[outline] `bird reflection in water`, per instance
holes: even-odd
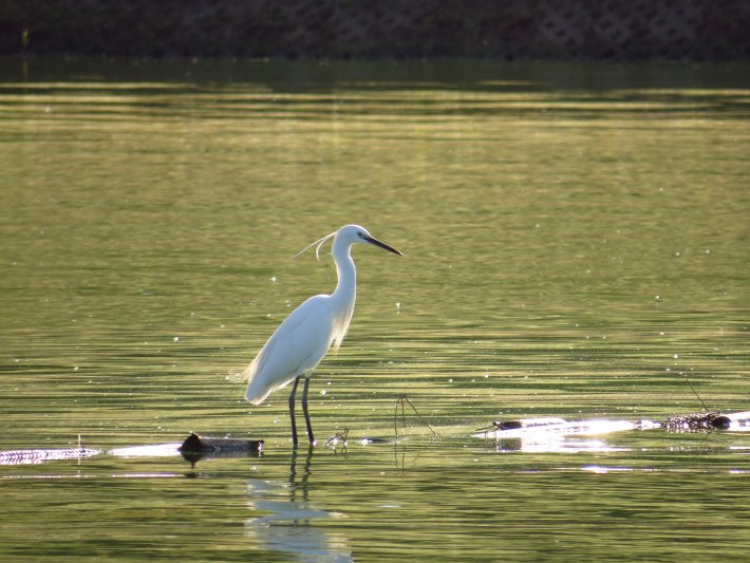
[[[310,446],[304,460],[298,460],[297,450],[293,450],[288,486],[266,480],[252,479],[247,480],[249,504],[251,511],[264,513],[265,515],[249,519],[246,523],[247,533],[262,547],[289,555],[296,561],[318,561],[349,562],[354,560],[349,546],[345,538],[324,527],[316,525],[317,521],[338,517],[338,514],[315,508],[309,500],[311,468],[314,448]]]

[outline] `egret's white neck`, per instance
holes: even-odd
[[[353,314],[356,297],[356,269],[350,253],[351,244],[344,244],[337,240],[334,240],[332,251],[337,270],[338,280],[337,287],[331,295],[331,310],[333,314],[331,332],[332,343],[334,350],[338,349],[346,334]]]
[[[356,270],[355,265],[350,253],[351,248],[351,244],[342,244],[339,240],[334,240],[332,251],[333,258],[336,265],[338,280],[337,286],[331,297],[336,300],[348,304],[352,309],[356,298]]]

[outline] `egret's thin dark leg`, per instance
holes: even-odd
[[[308,436],[310,444],[314,446],[315,442],[314,437],[309,414],[307,398],[308,394],[308,390],[310,379],[311,378],[307,377],[305,379],[302,398],[302,405],[306,423]]]
[[[298,443],[298,438],[296,426],[295,415],[295,397],[297,389],[299,383],[300,375],[299,375],[294,379],[293,387],[291,393],[289,397],[289,409],[291,422],[293,443],[293,447],[297,449]]]

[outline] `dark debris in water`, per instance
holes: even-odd
[[[663,426],[667,431],[676,432],[688,432],[717,429],[722,430],[730,429],[732,422],[731,418],[725,414],[709,412],[707,413],[695,413],[670,417],[664,422]]]
[[[178,449],[182,453],[189,452],[200,453],[224,451],[241,452],[261,452],[264,441],[260,440],[239,439],[223,437],[215,437],[201,436],[192,432],[189,436]]]
[[[264,441],[260,440],[238,439],[234,438],[202,436],[195,433],[191,433],[178,449],[179,453],[188,461],[194,464],[201,459],[208,457],[233,457],[244,456],[250,454],[258,454],[262,453]]]

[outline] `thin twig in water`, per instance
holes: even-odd
[[[493,421],[491,426],[488,426],[477,429],[474,430],[475,433],[481,432],[485,432],[485,434],[488,432],[496,431],[501,428],[501,423],[498,421]]]
[[[692,384],[687,374],[683,372],[683,373],[679,374],[682,375],[701,405],[703,407],[704,411],[709,412],[708,408],[701,398]]]
[[[406,394],[402,394],[396,401],[394,415],[394,434],[398,438],[397,423],[398,408],[401,404],[402,418],[402,426],[405,426],[405,410],[404,403],[408,403],[408,404],[417,416],[421,423],[425,425],[430,431],[434,439],[436,433],[417,410]]]
[[[401,407],[402,423],[402,427],[406,427],[405,419],[404,402],[403,400],[404,394],[397,399],[395,403],[394,416],[394,433],[395,437],[398,437],[397,421],[398,417],[398,412],[399,404]]]

